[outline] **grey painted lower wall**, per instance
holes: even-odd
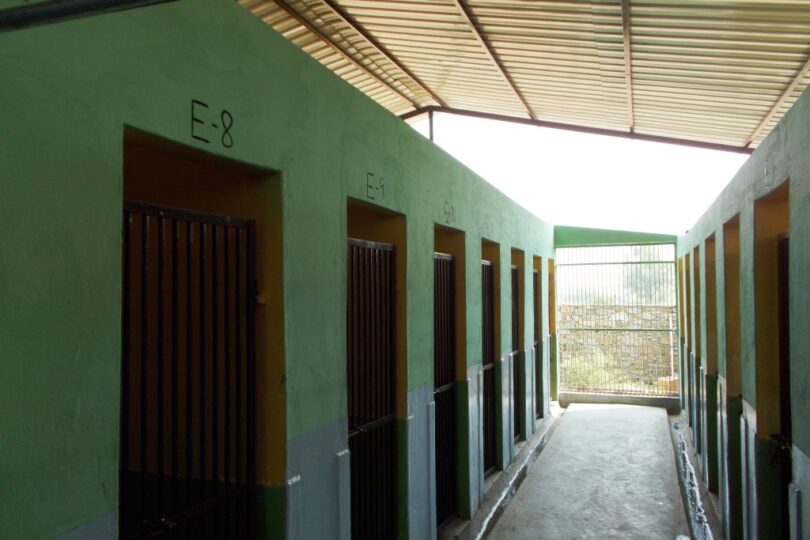
[[[513,383],[512,374],[513,361],[510,355],[506,352],[495,365],[496,390],[500,395],[496,397],[496,459],[498,469],[503,470],[512,462],[514,449],[512,414],[512,387]]]
[[[685,375],[686,371],[686,365],[687,351],[682,335],[678,342],[679,368],[680,400],[681,404],[681,409],[685,411],[688,418],[687,382]]]
[[[721,532],[724,539],[729,539],[730,504],[729,499],[729,466],[728,453],[729,449],[728,440],[729,436],[728,423],[728,409],[726,391],[726,383],[725,379],[722,375],[718,377],[717,391],[718,409],[717,413],[718,433],[718,491],[719,509],[721,525]]]
[[[408,494],[407,498],[408,536],[412,539],[427,539],[436,537],[435,482],[435,460],[434,417],[433,385],[429,384],[410,391],[407,400],[407,432]]]
[[[701,480],[704,486],[708,485],[709,479],[707,473],[709,469],[709,453],[707,445],[709,438],[709,433],[706,424],[706,417],[709,412],[709,397],[708,388],[706,388],[706,365],[705,361],[701,361],[700,367],[698,370],[697,375],[700,380],[700,400],[697,402],[701,405],[698,413],[700,416],[700,446],[703,450],[703,454],[700,457],[700,462]]]
[[[728,516],[727,529],[731,538],[742,538],[744,513],[743,462],[743,443],[739,427],[743,409],[743,400],[741,395],[726,397],[726,418],[725,423],[728,437],[725,441],[729,448],[726,454],[728,458],[727,464],[728,498]]]
[[[535,353],[533,348],[527,348],[520,356],[520,377],[522,389],[521,394],[524,398],[522,402],[523,407],[522,412],[522,432],[527,441],[534,432],[535,421],[534,407],[535,397],[535,364],[534,357]]]
[[[691,400],[692,388],[688,381],[691,352],[688,346],[684,345],[682,352],[683,358],[683,366],[680,375],[682,379],[684,379],[683,385],[682,408],[684,409],[687,421],[692,426],[692,402]]]
[[[718,416],[718,490],[723,538],[729,539],[742,537],[743,498],[742,475],[742,455],[741,432],[742,397],[738,395],[734,396],[727,396],[727,380],[721,375],[717,381]]]
[[[691,383],[692,393],[690,407],[691,414],[690,418],[694,436],[694,442],[695,448],[700,455],[703,451],[702,447],[701,426],[701,400],[702,396],[699,357],[692,351],[690,360],[689,373]]]
[[[543,357],[542,362],[543,376],[542,380],[543,384],[542,400],[543,398],[543,417],[546,418],[550,415],[551,387],[551,374],[550,351],[550,339],[548,338],[543,341]]]
[[[758,507],[757,502],[756,431],[756,410],[743,399],[743,408],[740,423],[740,433],[742,448],[742,461],[741,465],[743,473],[742,483],[743,493],[743,537],[747,540],[755,540],[757,536],[758,525],[757,514]]]
[[[58,536],[56,540],[112,540],[117,538],[117,512],[112,511],[87,523],[72,529]]]
[[[471,518],[479,507],[483,496],[483,487],[484,483],[483,470],[483,376],[482,365],[478,363],[468,367],[466,380],[459,383],[461,387],[461,394],[466,400],[468,444],[464,445],[463,440],[459,448],[466,451],[468,465],[465,477],[469,479],[469,486],[466,495],[460,490],[464,499],[459,509],[462,517]]]
[[[704,450],[702,471],[703,475],[703,481],[709,491],[717,494],[718,488],[718,476],[717,472],[718,458],[717,390],[718,378],[716,374],[707,373],[704,367],[703,374],[703,419],[702,423],[703,435],[703,446]]]
[[[791,487],[790,504],[791,540],[810,540],[810,457],[794,444],[792,450],[792,463],[793,467],[792,474],[793,479]]]
[[[350,458],[348,450],[348,420],[345,418],[287,441],[287,479],[285,485],[286,511],[286,535],[288,539],[348,539],[350,535]]]

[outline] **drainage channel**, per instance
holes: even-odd
[[[674,446],[679,482],[689,525],[693,540],[713,540],[717,537],[712,523],[718,520],[710,518],[704,503],[708,495],[703,487],[699,476],[693,464],[694,450],[690,440],[684,432],[684,424],[681,420],[670,421],[672,441]]]

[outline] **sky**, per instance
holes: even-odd
[[[555,224],[683,235],[707,209],[749,156],[741,154],[587,134],[439,113],[434,115],[434,142],[521,205],[544,220]],[[411,125],[426,137],[429,122],[424,117]]]

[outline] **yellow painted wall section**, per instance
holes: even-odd
[[[718,371],[717,358],[717,340],[716,283],[716,256],[715,252],[716,248],[715,236],[711,235],[705,242],[704,260],[705,268],[705,286],[706,318],[706,373],[712,376],[716,376]]]
[[[740,243],[739,216],[736,216],[723,225],[724,253],[725,323],[726,359],[726,372],[727,392],[729,396],[738,396],[742,394],[742,383],[740,319]]]
[[[494,336],[496,356],[496,362],[499,361],[503,352],[501,348],[501,330],[502,326],[501,321],[501,291],[502,287],[501,272],[501,264],[500,247],[497,243],[486,240],[482,240],[482,260],[491,261],[493,268],[493,305],[494,327]]]
[[[436,252],[452,255],[454,259],[454,284],[456,357],[455,362],[457,380],[462,381],[466,380],[467,374],[467,367],[466,288],[466,273],[465,236],[464,232],[440,225],[435,225],[434,242]]]
[[[521,250],[511,249],[511,262],[512,266],[516,266],[518,270],[518,311],[519,315],[518,342],[518,348],[525,348],[530,345],[525,344],[525,333],[526,323],[529,319],[526,309],[526,299],[528,290],[531,285],[527,285],[525,269],[525,253]]]
[[[408,368],[407,327],[407,276],[406,217],[361,201],[350,200],[347,209],[347,230],[349,238],[392,244],[395,252],[395,268],[396,326],[395,330],[396,352],[396,418],[401,419],[407,418]]]
[[[281,258],[281,210],[278,178],[272,172],[256,170],[218,158],[211,158],[200,152],[192,152],[137,134],[130,134],[125,145],[124,169],[124,199],[255,220],[256,231],[256,270],[258,301],[255,314],[256,320],[256,443],[257,447],[256,478],[259,485],[282,485],[285,465],[285,411],[282,271]]]
[[[757,385],[757,433],[764,437],[780,432],[779,367],[779,326],[778,287],[779,283],[777,249],[779,236],[787,233],[789,226],[789,182],[785,182],[773,191],[755,202],[754,211],[755,247],[756,347]]]

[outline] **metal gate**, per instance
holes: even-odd
[[[347,357],[349,424],[349,442],[351,465],[351,492],[352,538],[395,538],[395,474],[396,452],[395,407],[395,281],[394,250],[392,245],[350,239],[348,247]]]
[[[540,419],[543,415],[543,388],[542,384],[543,354],[540,341],[541,329],[539,293],[540,283],[539,272],[533,269],[532,284],[532,292],[534,323],[533,328],[533,337],[535,361],[535,417]]]
[[[676,331],[675,248],[672,244],[565,248],[556,250],[558,354],[561,391],[651,396],[674,396],[679,392]]]
[[[452,256],[436,253],[434,257],[434,391],[435,413],[435,451],[437,498],[436,502],[437,524],[441,525],[446,519],[455,513],[457,488],[456,464],[457,460],[456,439],[456,385],[454,368],[456,355],[455,340],[455,291],[454,260]]]
[[[519,353],[520,345],[519,341],[520,315],[520,307],[519,296],[520,292],[519,281],[519,270],[517,266],[511,266],[511,289],[512,293],[511,310],[511,341],[510,366],[512,373],[512,398],[513,420],[513,429],[514,439],[517,440],[521,437],[521,408],[519,404]]]
[[[496,356],[495,343],[494,283],[494,270],[491,261],[482,261],[482,333],[483,355],[482,363],[483,375],[483,441],[484,453],[483,466],[485,474],[495,467],[495,373],[494,369]]]
[[[251,221],[127,202],[124,213],[122,366],[120,456],[120,538],[185,538],[216,539],[255,537],[253,496],[255,443],[254,428],[254,227]]]

